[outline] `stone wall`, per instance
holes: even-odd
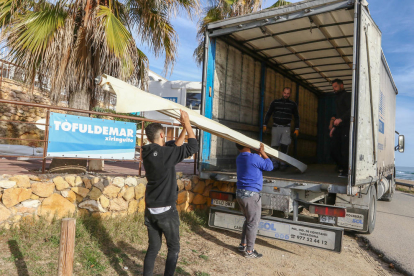
[[[4,99],[17,101],[37,103],[50,105],[51,103],[50,99],[48,95],[49,91],[43,91],[35,87],[33,92],[31,88],[18,81],[5,78],[3,79],[0,90],[0,99]],[[7,104],[0,103],[0,119],[5,120],[28,122],[35,122],[46,117],[46,109],[42,108]],[[12,123],[0,121],[0,137],[30,139],[43,139],[44,135],[44,131],[39,129],[34,125],[30,124]],[[1,140],[0,144],[16,144],[34,146],[43,146],[42,142],[25,141]],[[66,106],[66,102],[62,102],[59,106]]]
[[[66,216],[77,215],[91,215],[103,219],[112,217],[133,215],[137,212],[143,212],[145,208],[145,191],[147,182],[146,178],[142,178],[130,176],[126,177],[115,177],[84,175],[69,175],[1,175],[0,180],[0,228],[19,227],[19,223],[23,220],[43,217],[49,220],[55,218],[60,219]],[[186,176],[178,171],[177,176],[178,194],[177,207],[178,211],[190,211],[196,209],[206,209],[211,203],[209,196],[210,190],[214,189],[229,192],[235,192],[235,183],[217,182],[206,180],[201,180],[196,176]]]

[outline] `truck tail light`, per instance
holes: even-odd
[[[331,216],[338,217],[345,217],[346,215],[346,210],[345,208],[329,207],[324,206],[310,205],[309,208],[309,212],[315,214]]]
[[[231,193],[222,192],[216,191],[210,191],[210,195],[209,193],[210,198],[215,199],[223,200],[228,201],[232,201],[234,199],[234,195]]]

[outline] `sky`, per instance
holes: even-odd
[[[411,91],[410,84],[414,79],[414,2],[410,0],[368,0],[371,15],[379,27],[382,32],[382,46],[399,92],[397,99],[396,130],[401,134],[405,135],[405,153],[395,153],[396,165],[414,167],[414,91]],[[193,52],[197,45],[196,32],[197,34],[197,18],[190,20],[184,15],[179,15],[171,21],[179,37],[178,56],[172,72],[166,76],[167,79],[172,80],[201,81],[202,77],[201,67],[196,64],[193,57]],[[164,60],[163,56],[155,57],[146,46],[141,44],[137,41],[138,47],[148,56],[151,70],[159,74],[164,75],[163,71],[164,67]],[[277,0],[267,0],[264,4],[264,8],[271,6]],[[300,2],[296,0],[291,0],[291,2]]]

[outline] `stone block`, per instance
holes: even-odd
[[[22,206],[28,208],[38,208],[36,207],[40,206],[40,201],[38,200],[26,200],[21,203]]]
[[[75,203],[76,199],[76,194],[71,190],[65,190],[67,191],[62,191],[61,193],[63,197],[64,197],[72,203]]]
[[[117,199],[113,199],[110,201],[109,208],[112,211],[123,211],[128,209],[128,204],[124,199],[120,198],[115,198]]]
[[[145,211],[146,204],[145,203],[145,198],[143,198],[139,201],[138,208],[138,212],[141,213]]]
[[[198,182],[195,186],[193,190],[194,193],[203,194],[205,187],[205,182],[203,181],[198,181]]]
[[[188,201],[189,197],[189,192],[187,191],[182,191],[178,193],[177,202],[178,205]]]
[[[87,189],[91,189],[92,188],[92,184],[90,179],[86,177],[82,178],[82,180],[84,184]]]
[[[194,198],[192,202],[192,203],[196,205],[205,204],[207,199],[207,198],[201,195],[202,194],[197,194]]]
[[[13,181],[17,182],[16,183],[16,186],[22,188],[30,188],[31,184],[30,183],[30,178],[26,175],[17,175],[13,177],[8,180]]]
[[[192,190],[192,183],[190,179],[181,179],[182,183],[183,182],[185,189],[185,190],[189,191]]]
[[[191,203],[192,203],[196,194],[190,191],[188,191],[189,197],[188,198],[188,202]]]
[[[95,187],[93,187],[91,191],[88,194],[89,198],[93,200],[98,200],[99,198],[102,194],[101,190]]]
[[[130,201],[128,205],[128,209],[127,211],[128,215],[131,215],[137,212],[139,204],[139,201],[137,200],[133,200],[131,201]]]
[[[182,179],[177,179],[179,180],[175,180],[177,181],[178,191],[179,191],[183,190],[185,186],[184,187],[184,183],[180,180]]]
[[[197,184],[199,181],[199,177],[197,176],[193,176],[192,178],[192,182],[193,184]]]
[[[139,199],[145,196],[145,194],[146,186],[143,184],[142,183],[138,184],[135,188],[135,199]]]
[[[32,193],[31,189],[19,188],[10,188],[5,190],[2,197],[2,201],[4,205],[8,208],[9,208],[19,203],[28,199],[30,199]]]
[[[58,194],[52,194],[51,196],[43,200],[42,204],[39,210],[38,211],[38,215],[46,217],[48,219],[52,219],[56,214],[56,218],[59,219],[69,215],[70,216],[75,213],[76,209],[75,205],[60,195]]]
[[[127,201],[128,201],[134,198],[135,196],[135,188],[133,187],[129,187],[129,189],[128,187],[122,197]]]
[[[99,202],[100,202],[103,208],[107,208],[108,207],[110,202],[108,198],[107,198],[103,195],[102,194],[99,198]]]
[[[2,222],[6,220],[10,217],[11,213],[7,208],[0,204],[0,222]]]
[[[125,180],[125,185],[128,185],[130,187],[134,187],[138,185],[137,179],[134,177],[127,177]]]
[[[211,190],[212,190],[212,186],[211,185],[207,186],[204,190],[204,191],[202,195],[208,197]]]
[[[101,212],[103,213],[107,211],[102,207],[100,203],[94,200],[86,200],[78,205],[79,208],[86,209],[90,211],[91,212]]]
[[[50,183],[38,182],[39,183],[34,183],[32,186],[32,192],[40,197],[48,197],[53,194],[53,193],[55,189],[55,184],[51,182]]]
[[[7,189],[11,188],[15,186],[16,186],[16,181],[2,180],[0,180],[0,188]]]
[[[125,181],[123,177],[115,177],[112,181],[112,185],[116,186],[121,188],[124,187],[125,183]]]
[[[106,186],[103,191],[103,194],[110,199],[115,198],[116,198],[121,189],[121,188],[111,185],[107,186]]]
[[[53,177],[53,181],[56,186],[56,189],[59,191],[64,190],[70,188],[70,186],[68,182],[63,179],[63,177],[59,176],[54,178]]]
[[[88,189],[81,187],[73,187],[75,188],[70,189],[78,195],[82,196],[83,198],[87,196],[90,191]]]

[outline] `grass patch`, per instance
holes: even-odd
[[[200,258],[205,260],[206,261],[210,260],[209,259],[209,257],[208,256],[201,254],[203,255],[199,255]]]
[[[397,190],[402,192],[414,194],[414,190],[409,188],[409,187],[402,186],[398,186],[397,184],[396,189]]]
[[[181,275],[190,276],[191,274],[187,272],[181,267],[177,266],[175,270],[175,273],[176,271],[177,275]]]
[[[121,275],[130,275],[124,270],[125,266],[138,275],[142,273],[142,263],[146,252],[148,238],[143,213],[132,217],[120,217],[102,221],[93,217],[78,217],[76,223],[74,267],[73,275]],[[61,221],[55,220],[48,222],[41,218],[36,220],[21,222],[20,229],[0,230],[1,237],[7,241],[11,254],[7,252],[0,253],[0,259],[6,263],[13,263],[19,267],[25,267],[31,275],[55,275],[57,271]],[[180,232],[185,235],[200,230],[202,226],[207,226],[209,212],[198,210],[187,213],[181,213],[180,217],[181,221]],[[184,270],[185,266],[190,265],[190,261],[184,258],[178,263],[183,267],[177,267],[177,275],[191,275]],[[200,255],[204,260],[208,260],[208,256]],[[165,256],[165,251],[159,254]],[[195,253],[198,254],[197,250],[191,250]],[[184,245],[188,246],[189,242]]]
[[[195,276],[210,276],[210,274],[205,272],[203,272],[197,271],[199,272],[195,272]]]

